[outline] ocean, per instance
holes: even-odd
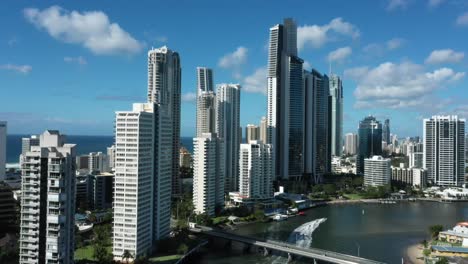
[[[66,142],[76,144],[77,155],[82,155],[87,154],[91,152],[101,152],[106,153],[108,147],[114,144],[114,136],[93,136],[71,135],[67,135]],[[21,139],[24,137],[29,137],[29,135],[7,135],[7,163],[18,163],[19,157],[21,153],[22,145]],[[190,137],[181,137],[181,144],[186,148],[193,154],[193,139]]]

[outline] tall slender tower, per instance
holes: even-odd
[[[429,119],[424,119],[424,144],[423,165],[428,171],[428,180],[434,184],[442,186],[462,186],[465,182],[464,178],[465,162],[465,141],[464,137],[465,133],[465,119],[459,119],[458,116],[434,116]]]
[[[342,81],[336,74],[332,74],[329,79],[329,92],[330,96],[329,115],[330,124],[329,126],[330,134],[331,156],[341,156],[342,152],[343,131],[343,90]]]
[[[259,137],[262,142],[265,143],[267,142],[267,121],[266,117],[262,117],[260,122],[259,129]]]
[[[65,137],[55,130],[47,130],[40,137],[40,146],[33,146],[25,154],[21,163],[22,177],[22,184],[20,238],[20,248],[19,263],[23,264],[38,263],[74,263],[75,229],[75,208],[76,168],[75,144],[65,144]]]
[[[241,141],[240,116],[240,92],[241,86],[238,84],[220,84],[217,89],[217,98],[216,109],[217,113],[216,124],[216,128],[217,136],[224,141],[225,161],[225,191],[228,192],[237,190],[238,186],[238,176],[239,146]]]
[[[286,179],[290,177],[298,177],[302,176],[303,170],[303,140],[304,118],[304,98],[302,72],[303,60],[297,57],[297,27],[294,21],[288,18],[284,20],[284,24],[280,24],[276,25],[270,29],[269,53],[268,64],[267,87],[267,98],[268,102],[267,121],[268,130],[266,143],[272,144],[274,147],[275,173],[276,177]]]
[[[181,98],[181,67],[179,54],[164,46],[157,49],[153,49],[148,52],[148,102],[155,103],[168,106],[169,121],[172,125],[172,170],[172,196],[180,195],[181,189],[179,170],[179,158],[180,136],[180,120]]]
[[[384,122],[382,134],[382,141],[386,142],[388,144],[386,145],[391,144],[390,133],[390,120],[388,119],[387,118]]]
[[[6,167],[5,169],[6,161],[6,154],[7,134],[7,122],[0,121],[0,181],[4,180],[6,175]]]
[[[201,92],[214,92],[213,78],[213,74],[212,69],[204,67],[197,67],[197,95],[200,95]]]
[[[201,91],[197,97],[197,106],[196,110],[197,114],[196,121],[196,137],[200,137],[204,133],[215,133],[216,125],[216,94],[212,91]]]

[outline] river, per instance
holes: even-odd
[[[468,220],[468,203],[407,202],[402,202],[395,204],[356,204],[334,205],[315,208],[306,211],[306,216],[297,216],[282,222],[258,223],[241,226],[234,232],[238,234],[290,242],[302,246],[308,246],[353,255],[358,255],[358,249],[361,257],[363,257],[388,263],[400,263],[405,254],[406,250],[409,246],[428,238],[428,227],[437,224],[442,224],[445,229],[451,228],[458,222]],[[265,257],[254,254],[244,254],[238,251],[206,249],[199,262],[223,264],[240,263],[244,264],[253,263],[286,263],[284,258],[276,256]],[[296,263],[311,263],[305,259]],[[301,227],[304,223],[309,223]]]

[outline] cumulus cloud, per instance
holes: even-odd
[[[0,69],[3,70],[8,70],[13,71],[24,74],[28,74],[32,69],[32,66],[28,65],[24,65],[6,64],[2,64],[4,65],[0,65]]]
[[[87,63],[86,59],[84,57],[80,56],[76,57],[64,57],[64,62],[71,63],[76,63],[80,65],[86,65]]]
[[[266,89],[267,83],[266,78],[267,80],[267,67],[261,67],[257,69],[256,69],[253,74],[248,76],[244,78],[242,87],[244,92],[257,93],[261,93],[266,95],[267,91]]]
[[[399,48],[404,44],[405,40],[401,38],[394,38],[386,42],[386,46],[388,50],[394,50]]]
[[[133,54],[141,51],[143,44],[136,40],[116,23],[112,23],[104,12],[100,11],[86,11],[81,13],[77,11],[69,11],[58,6],[52,6],[42,10],[35,8],[30,8],[24,9],[24,15],[27,20],[38,28],[47,31],[49,35],[56,39],[67,43],[80,44],[94,53],[99,55],[120,54]]]
[[[457,25],[462,26],[468,26],[468,12],[466,12],[462,14],[457,18],[456,23]]]
[[[226,54],[219,60],[218,65],[222,68],[228,69],[230,68],[234,68],[238,67],[246,62],[247,58],[248,49],[242,46],[239,46],[236,50],[231,53]]]
[[[348,46],[346,47],[339,48],[333,51],[328,54],[328,60],[331,62],[342,62],[352,54],[352,49]]]
[[[408,6],[409,2],[409,0],[389,0],[387,7],[387,10],[392,11],[398,9],[404,9]]]
[[[322,25],[306,25],[298,27],[297,32],[297,41],[298,49],[301,50],[307,47],[317,48],[321,47],[328,42],[334,40],[338,36],[343,36],[350,37],[356,39],[360,37],[360,32],[358,28],[354,25],[350,23],[345,21],[341,17],[331,20],[328,24]]]
[[[429,0],[428,2],[428,6],[431,8],[435,8],[442,4],[442,3],[446,1],[444,0]]]
[[[190,92],[182,94],[182,98],[181,96],[183,102],[195,102],[196,100],[196,94],[192,92]]]
[[[456,63],[461,61],[464,57],[464,53],[462,52],[457,52],[451,49],[443,49],[441,50],[436,50],[432,51],[430,55],[426,58],[425,62],[429,64],[454,63]]]
[[[389,62],[385,62],[374,68],[364,67],[353,68],[345,71],[345,76],[354,80],[358,83],[354,95],[357,100],[355,107],[360,108],[384,107],[394,109],[420,106],[426,104],[427,100],[433,92],[448,85],[449,83],[458,81],[465,76],[465,72],[456,72],[449,68],[440,68],[431,72],[426,72],[423,65],[416,64],[409,62],[405,62],[398,64]]]
[[[306,70],[310,70],[312,67],[311,63],[308,61],[304,61],[303,65],[303,69]]]

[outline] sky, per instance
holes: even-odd
[[[468,118],[468,65],[466,56],[468,51],[468,0],[373,0],[351,1],[334,0],[320,1],[301,0],[289,1],[265,0],[251,1],[180,1],[0,1],[0,120],[8,120],[8,133],[13,134],[26,134],[39,133],[47,129],[60,129],[64,134],[83,135],[112,135],[115,111],[131,110],[133,102],[146,102],[147,82],[147,51],[153,47],[167,46],[180,54],[182,69],[182,101],[181,136],[193,136],[195,132],[195,110],[196,66],[213,67],[215,83],[241,83],[241,126],[259,123],[261,117],[266,115],[266,71],[269,28],[280,23],[287,17],[291,17],[297,22],[299,56],[305,61],[304,68],[309,70],[313,67],[323,73],[333,72],[343,77],[344,95],[344,133],[356,132],[359,121],[371,113],[380,120],[390,118],[392,132],[402,137],[422,135],[422,119],[437,114],[455,114]]]

